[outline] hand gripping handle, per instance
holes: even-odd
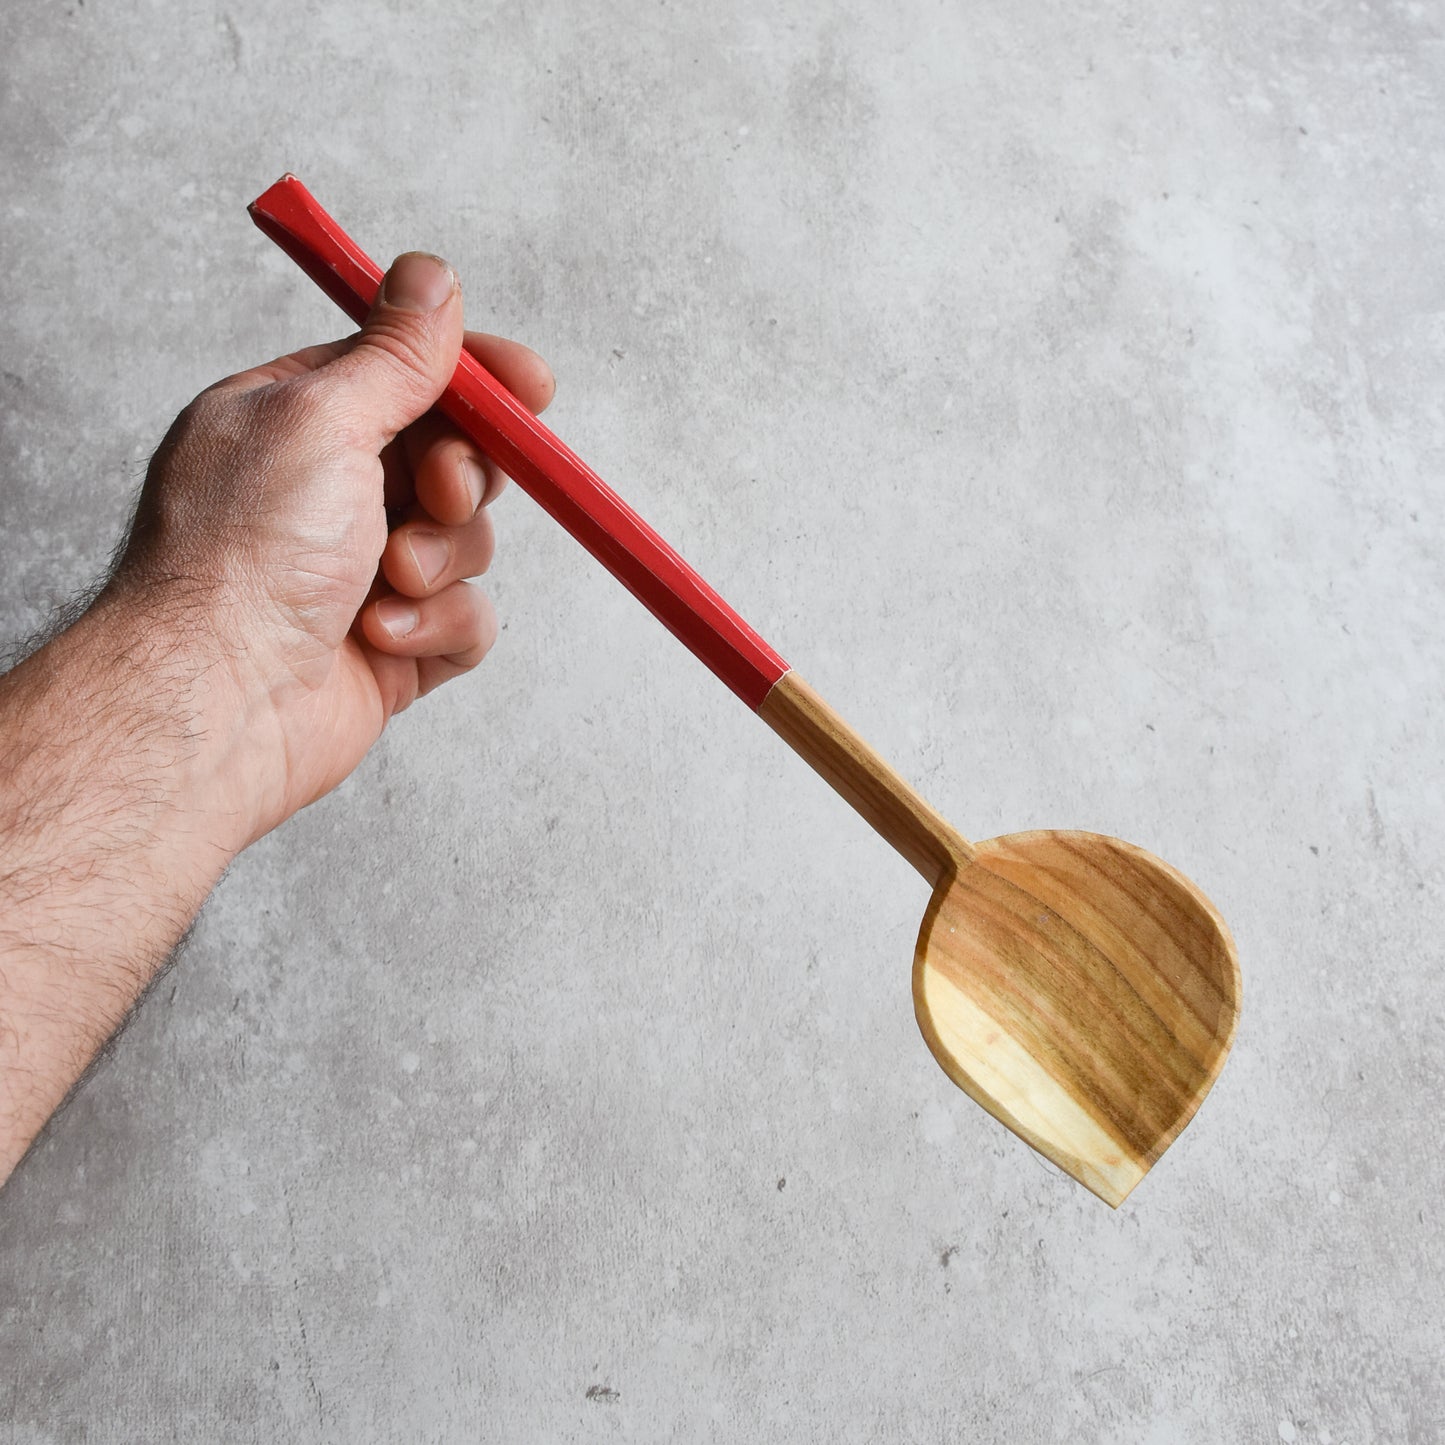
[[[455,373],[437,408],[481,448],[754,711],[789,667],[739,615],[655,532],[578,457],[464,350]],[[296,177],[288,174],[250,205],[250,213],[257,226],[276,243],[358,324],[365,321],[384,273],[343,231]]]

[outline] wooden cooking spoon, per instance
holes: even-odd
[[[1220,1071],[1236,1028],[1241,987],[1235,949],[1226,925],[1204,895],[1182,873],[1130,844],[1091,833],[1038,830],[971,845],[934,812],[705,582],[542,423],[465,352],[438,408],[489,454],[915,867],[934,889],[915,950],[912,994],[923,1038],[949,1077],[1002,1123],[1112,1206],[1118,1206],[1188,1122]],[[249,207],[253,219],[359,324],[369,311],[383,275],[296,179],[288,174]]]

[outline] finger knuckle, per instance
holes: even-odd
[[[165,436],[153,462],[162,462],[178,454],[207,447],[236,433],[237,398],[224,392],[208,390],[201,393],[182,409]]]
[[[384,319],[370,326],[361,344],[384,367],[394,372],[398,380],[407,385],[415,386],[428,381],[432,369],[430,339],[423,328]]]
[[[328,426],[336,409],[329,388],[316,382],[314,376],[307,376],[294,381],[266,388],[255,395],[256,418],[268,433],[287,434],[305,433]]]
[[[490,649],[491,643],[488,638],[460,651],[448,655],[447,660],[462,671],[470,671],[479,665]]]

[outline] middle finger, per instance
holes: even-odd
[[[440,526],[420,505],[410,508],[406,519],[390,533],[381,560],[382,573],[393,588],[404,595],[417,598],[428,596],[457,580],[479,576],[488,569],[496,547],[490,512],[484,507],[461,526]]]
[[[505,481],[500,472],[470,440],[459,433],[442,414],[433,411],[402,433],[418,502],[439,522],[449,526],[464,524],[482,506],[494,500]]]

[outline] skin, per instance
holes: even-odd
[[[242,849],[333,788],[355,768],[394,714],[479,663],[497,636],[487,597],[467,579],[486,572],[495,547],[489,507],[506,480],[493,464],[430,410],[454,370],[462,344],[524,403],[540,412],[554,392],[547,364],[519,343],[464,330],[456,275],[439,259],[414,253],[398,258],[361,333],[228,378],[204,392],[178,417],[152,462],[130,536],[114,575],[86,614],[0,681],[0,1183],[174,950],[224,869]]]

